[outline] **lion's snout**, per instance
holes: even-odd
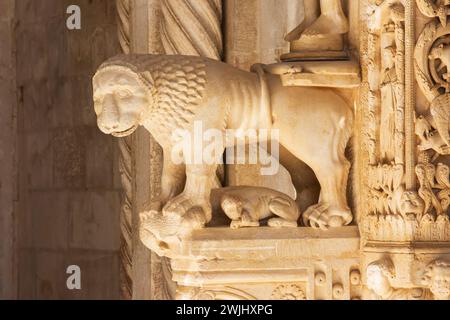
[[[102,111],[98,114],[97,119],[98,126],[101,131],[106,134],[111,134],[119,129],[120,123],[120,117],[119,113],[118,108],[113,98],[109,96],[106,96],[103,101],[100,110]]]

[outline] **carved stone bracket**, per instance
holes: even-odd
[[[327,232],[304,228],[296,228],[283,230],[267,228],[241,230],[219,229],[206,229],[195,231],[184,241],[179,255],[172,260],[173,277],[178,284],[177,298],[182,299],[265,299],[295,300],[314,299],[341,300],[360,299],[362,295],[362,285],[359,268],[359,235],[356,227],[347,227]],[[321,253],[320,257],[316,254],[319,249]]]

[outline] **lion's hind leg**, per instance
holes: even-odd
[[[332,227],[341,227],[350,224],[353,219],[351,211],[347,203],[347,183],[351,165],[345,156],[345,149],[350,138],[351,128],[341,125],[331,141],[334,142],[328,147],[329,152],[327,157],[322,157],[314,162],[313,170],[318,178],[321,188],[321,192],[318,206],[313,206],[313,210],[309,210],[309,217],[304,217],[304,221],[315,227],[325,228]]]
[[[297,227],[298,225],[297,221],[299,217],[299,210],[296,204],[289,201],[281,197],[276,197],[271,199],[269,205],[269,210],[278,217],[270,219],[268,222],[268,226],[273,227]]]

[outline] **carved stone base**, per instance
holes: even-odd
[[[232,230],[225,228],[213,228],[194,231],[191,238],[183,241],[182,255],[171,261],[174,282],[178,283],[177,299],[289,299],[294,300],[311,299],[336,299],[340,300],[357,299],[361,296],[362,290],[359,267],[359,255],[360,239],[357,227],[343,227],[326,232],[307,228],[280,229],[266,228]]]

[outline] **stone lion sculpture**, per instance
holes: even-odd
[[[195,227],[205,226],[211,219],[211,205],[209,201],[211,189],[216,187],[215,180],[216,163],[192,163],[188,161],[194,154],[182,154],[185,163],[176,164],[171,157],[175,143],[179,142],[174,136],[174,132],[182,130],[193,134],[194,122],[201,122],[204,130],[213,129],[234,129],[238,132],[249,129],[261,130],[279,129],[279,143],[313,169],[321,185],[320,203],[310,210],[307,221],[324,228],[348,225],[353,219],[346,200],[346,187],[350,165],[344,154],[352,133],[353,113],[346,101],[332,89],[305,87],[283,87],[279,76],[264,73],[262,65],[255,65],[253,72],[242,71],[227,64],[206,58],[189,56],[143,55],[119,55],[102,64],[93,79],[94,104],[100,131],[118,137],[130,135],[141,125],[145,127],[162,147],[164,153],[161,197],[152,206],[153,211],[162,211],[162,216],[177,216],[184,217],[195,211]],[[223,152],[229,141],[215,145]]]

